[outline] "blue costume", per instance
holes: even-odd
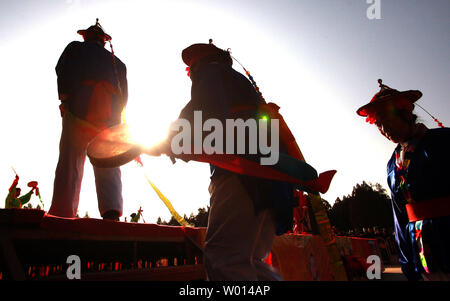
[[[410,222],[407,213],[405,206],[410,203],[428,202],[438,198],[443,198],[450,203],[450,128],[432,129],[428,130],[421,124],[422,132],[410,140],[403,151],[401,145],[397,146],[387,166],[388,182],[391,192],[396,238],[402,270],[409,280],[417,280],[421,279],[421,273],[439,271],[445,273],[450,273],[450,216],[441,216]]]

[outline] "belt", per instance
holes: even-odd
[[[445,197],[437,198],[436,199],[426,200],[412,204],[407,204],[406,207],[407,214],[410,222],[413,222],[421,220],[434,218],[446,216],[450,216],[450,195]]]

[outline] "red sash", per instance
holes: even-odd
[[[450,216],[450,195],[445,197],[437,198],[435,199],[422,201],[417,203],[409,204],[406,205],[407,214],[410,222],[413,222],[421,220],[434,218],[446,216]]]

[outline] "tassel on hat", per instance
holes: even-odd
[[[110,35],[106,34],[104,30],[100,24],[98,18],[96,18],[96,23],[88,28],[83,30],[79,30],[76,32],[84,37],[90,34],[94,34],[103,39],[105,40],[103,41],[109,41],[113,38]]]
[[[390,102],[395,105],[396,109],[408,109],[412,111],[414,107],[413,103],[422,97],[422,92],[417,90],[410,90],[401,92],[397,90],[391,88],[387,85],[383,84],[382,79],[378,79],[378,83],[380,88],[380,92],[376,93],[369,103],[361,107],[357,110],[357,114],[361,116],[366,117],[366,121],[372,124],[374,123],[374,117],[370,113],[379,111],[384,109],[385,105]],[[444,125],[439,120],[418,104],[415,104],[424,111],[437,123],[439,127],[444,128]]]

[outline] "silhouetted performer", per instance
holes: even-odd
[[[293,224],[292,209],[294,202],[292,184],[242,175],[211,165],[210,200],[210,210],[204,250],[205,266],[209,280],[233,280],[248,281],[263,280],[270,281],[283,279],[275,269],[264,262],[271,249],[275,236],[280,235],[291,229]],[[203,121],[212,118],[219,119],[224,125],[226,119],[256,119],[258,105],[261,101],[260,97],[250,81],[243,75],[232,68],[233,61],[229,52],[218,48],[210,42],[210,44],[194,44],[182,51],[182,59],[189,68],[189,74],[192,81],[191,100],[181,111],[179,118],[187,120],[194,125],[194,111],[202,111]],[[163,145],[159,151],[151,150],[149,154],[158,155],[165,150]],[[166,148],[170,147],[171,136],[166,141]],[[252,158],[253,155],[246,155],[242,157]],[[244,110],[238,110],[242,107],[250,107]]]
[[[87,146],[90,141],[103,129],[121,123],[121,113],[126,105],[128,96],[127,88],[126,67],[118,58],[104,48],[105,42],[111,40],[111,36],[105,33],[97,20],[96,24],[85,30],[79,30],[78,33],[83,36],[84,42],[73,41],[66,48],[59,59],[56,68],[59,99],[61,100],[62,128],[59,159],[55,174],[54,189],[52,203],[49,213],[54,215],[66,217],[75,217],[77,212]],[[105,219],[118,220],[122,214],[123,208],[121,173],[119,168],[100,168],[94,167],[95,180],[100,214]]]

